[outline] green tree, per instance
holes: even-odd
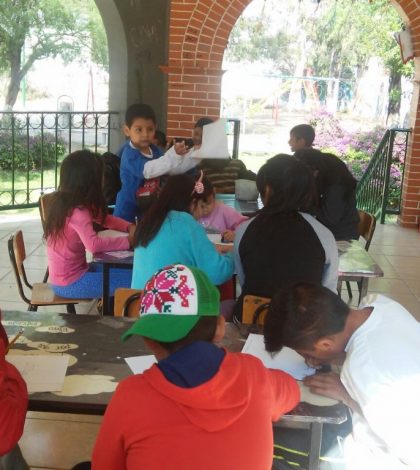
[[[20,83],[35,62],[42,59],[60,56],[67,62],[78,59],[82,61],[93,60],[103,66],[107,67],[107,46],[105,34],[99,14],[93,2],[78,0],[69,1],[63,0],[0,0],[0,71],[7,74],[7,88],[5,100],[5,108],[12,109],[19,93]]]

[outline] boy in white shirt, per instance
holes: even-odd
[[[323,287],[310,284],[299,284],[282,291],[274,296],[265,322],[264,331],[266,349],[271,352],[280,351],[283,346],[291,347],[306,358],[313,366],[344,359],[340,376],[331,372],[307,377],[305,382],[313,392],[340,400],[352,409],[353,432],[346,440],[344,449],[347,468],[361,470],[379,470],[420,469],[420,461],[418,454],[418,425],[420,418],[420,325],[409,312],[396,302],[381,295],[367,297],[361,309],[351,309],[335,294]]]

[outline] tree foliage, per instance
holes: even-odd
[[[107,66],[107,46],[105,34],[99,14],[92,2],[81,0],[74,0],[70,2],[65,0],[0,0],[0,71],[7,73],[8,81],[5,103],[8,108],[13,108],[19,91],[20,83],[35,62],[39,60],[61,56],[66,63],[75,60],[87,61],[93,60],[103,66]]]

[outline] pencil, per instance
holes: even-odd
[[[24,331],[24,329],[21,329],[9,343],[6,349],[5,355],[6,354],[9,352],[9,351],[11,347],[19,338],[23,333]]]

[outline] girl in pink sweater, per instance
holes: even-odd
[[[87,150],[75,151],[63,160],[60,171],[60,184],[47,209],[45,227],[50,281],[55,294],[69,298],[98,298],[102,296],[102,272],[99,266],[86,263],[86,249],[91,253],[118,250],[126,250],[130,248],[135,226],[119,218],[108,215],[105,200],[102,193],[103,165],[101,158]],[[117,287],[131,287],[131,270],[123,269],[110,269],[110,296]],[[129,233],[128,236],[102,238],[98,236],[93,227],[94,221],[103,227]]]

